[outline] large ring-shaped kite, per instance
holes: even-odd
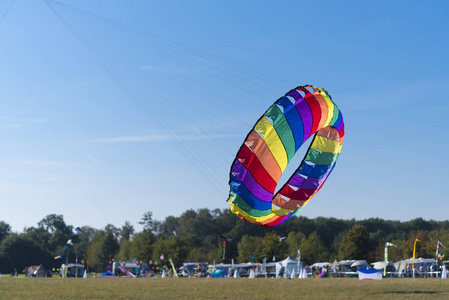
[[[306,205],[322,186],[333,169],[340,153],[344,136],[344,124],[342,114],[326,90],[310,85],[297,87],[275,102],[258,121],[246,138],[237,155],[232,165],[230,173],[230,195],[227,201],[230,205],[232,211],[240,218],[257,225],[266,226],[275,226],[284,222]],[[276,186],[287,165],[297,151],[306,140],[315,133],[316,134],[303,160],[298,168],[283,187],[275,194]]]

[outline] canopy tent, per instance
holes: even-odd
[[[412,265],[414,266],[415,270],[416,273],[419,274],[423,271],[428,270],[431,265],[435,263],[436,260],[432,258],[415,258],[413,261],[413,257],[405,260],[399,261],[393,264],[398,275],[398,277],[406,277],[409,272],[408,276],[411,276],[410,272],[412,272]]]
[[[283,273],[283,277],[290,277],[294,271],[296,273],[294,274],[299,274],[298,262],[290,257],[288,257],[282,261],[278,262],[276,265],[276,277],[278,277],[281,269]],[[303,265],[300,262],[301,266]]]
[[[314,263],[314,264],[310,266],[313,268],[323,268],[323,267],[325,268],[331,264],[328,262],[316,262],[318,263]]]
[[[350,266],[351,267],[356,267],[358,271],[359,270],[362,269],[367,269],[369,265],[368,264],[366,260],[357,260],[353,262]]]
[[[387,271],[394,271],[394,262],[390,261],[387,262],[383,261],[379,261],[377,262],[371,263],[373,269],[380,270],[384,270],[382,269],[387,268]]]

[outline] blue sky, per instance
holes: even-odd
[[[0,218],[18,231],[37,222],[50,213],[63,214],[68,225],[102,227],[109,223],[119,226],[130,220],[135,226],[145,211],[152,211],[156,220],[162,220],[169,215],[178,216],[187,209],[227,208],[228,174],[234,155],[258,117],[278,98],[297,85],[312,84],[327,89],[343,113],[346,127],[345,141],[337,166],[323,188],[300,214],[309,217],[319,216],[363,219],[373,217],[398,220],[418,218],[446,220],[449,212],[447,178],[449,141],[445,138],[449,87],[449,41],[446,37],[449,23],[445,15],[449,8],[447,1],[282,1],[106,1],[64,0],[65,4],[93,13],[93,17],[52,2],[55,14],[44,1],[16,0],[0,24]],[[0,0],[0,19],[12,1]],[[72,24],[67,27],[57,16]],[[267,75],[262,70],[283,78]]]

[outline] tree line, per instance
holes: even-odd
[[[449,246],[449,221],[429,221],[419,218],[405,222],[386,220],[375,218],[363,220],[348,220],[319,217],[313,219],[301,216],[293,218],[277,227],[259,227],[240,220],[228,209],[218,209],[210,210],[205,208],[197,210],[187,210],[178,217],[170,216],[161,221],[153,219],[152,212],[145,212],[139,222],[144,228],[138,233],[128,220],[120,228],[110,224],[101,229],[96,229],[86,225],[76,229],[71,225],[66,224],[62,215],[52,214],[46,216],[33,227],[25,227],[22,232],[12,232],[11,227],[5,221],[0,221],[0,272],[8,273],[15,269],[24,270],[26,266],[40,264],[50,269],[59,267],[61,263],[78,261],[86,265],[89,271],[102,272],[114,261],[129,261],[135,259],[157,267],[167,265],[170,258],[177,268],[184,262],[230,263],[232,258],[237,262],[258,262],[284,259],[288,256],[295,258],[300,249],[301,259],[305,264],[328,261],[352,259],[362,259],[371,262],[384,260],[384,246],[387,241],[397,245],[389,249],[389,257],[392,262],[412,257],[415,239],[419,240],[416,246],[416,257],[434,258],[438,240]],[[441,247],[439,251],[448,257],[449,251]],[[54,259],[59,255],[66,258]]]

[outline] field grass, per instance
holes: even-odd
[[[358,279],[340,278],[312,279],[271,279],[259,278],[255,279],[241,278],[226,278],[222,279],[202,278],[141,278],[137,279],[129,278],[90,278],[84,279],[66,278],[27,278],[1,277],[0,282],[0,299],[19,299],[31,298],[40,299],[110,299],[208,299],[349,299],[392,299],[396,298],[419,299],[430,299],[436,297],[443,299],[449,299],[449,280],[435,279],[384,279],[380,281],[359,281]]]

